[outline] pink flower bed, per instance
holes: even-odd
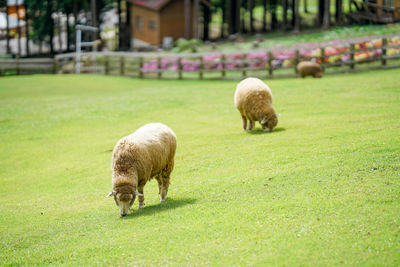
[[[204,70],[223,70],[223,63],[226,70],[239,70],[244,67],[256,70],[263,70],[269,68],[268,61],[268,53],[264,51],[256,51],[248,53],[235,53],[225,55],[225,63],[221,54],[215,54],[203,56],[201,61],[198,57],[192,59],[184,57],[181,61],[183,71],[188,72],[198,71],[202,62]],[[375,39],[373,40],[356,43],[354,47],[357,50],[368,49],[368,51],[359,51],[354,54],[354,61],[362,61],[370,59],[379,58],[382,54],[382,39]],[[330,46],[325,47],[324,55],[325,53],[324,63],[331,63],[346,62],[350,60],[350,51],[349,46],[343,46],[339,43],[335,43]],[[284,51],[278,51],[272,52],[273,57],[271,64],[273,68],[288,67],[294,67],[296,54],[295,50],[288,50]],[[298,50],[301,58],[310,59],[314,59],[316,62],[321,63],[321,48],[308,49],[302,48]],[[179,70],[179,58],[165,58],[160,61],[160,70],[167,71],[175,72]],[[143,73],[154,73],[158,71],[158,60],[151,60],[143,63]],[[388,46],[400,45],[400,37],[396,36],[388,39],[387,44]],[[400,48],[388,48],[386,52],[388,56],[400,54]]]

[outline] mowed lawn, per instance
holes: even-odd
[[[355,266],[400,266],[400,69],[324,77],[320,79],[284,79],[266,81],[273,91],[275,110],[281,114],[278,126],[273,133],[263,133],[258,123],[254,132],[248,133],[241,130],[241,119],[233,104],[233,95],[237,81],[162,81],[100,76],[29,76],[0,78],[0,265],[106,265],[237,266],[241,265],[316,266],[350,265]],[[176,161],[167,201],[159,204],[157,183],[153,180],[144,187],[146,209],[138,211],[136,201],[128,217],[121,218],[113,199],[105,197],[111,189],[111,151],[118,140],[148,122],[163,122],[174,130],[178,138]]]

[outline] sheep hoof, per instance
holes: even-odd
[[[164,199],[160,198],[160,202],[165,202],[166,200],[166,196]]]
[[[139,209],[143,209],[145,206],[145,204],[143,203],[141,204],[139,204]]]

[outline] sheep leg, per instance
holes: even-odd
[[[138,196],[139,200],[139,209],[145,208],[144,207],[145,205],[144,200],[144,196]],[[142,194],[143,194],[143,191],[144,187],[142,186],[143,187],[138,187],[138,192]]]
[[[166,168],[162,171],[161,178],[161,184],[160,197],[160,201],[163,202],[166,200],[169,186],[170,182],[170,173],[172,172],[174,165],[174,159],[172,158]]]
[[[162,182],[161,177],[159,174],[156,178],[156,179],[158,183],[158,190],[159,188],[158,194],[161,194]]]
[[[244,126],[242,126],[245,131],[247,127],[247,118],[243,116],[242,117],[242,125]]]
[[[160,196],[160,202],[164,202],[166,200],[169,186],[169,182],[170,178],[169,176],[167,177],[163,177],[162,180],[162,184]]]
[[[250,120],[249,127],[248,126],[248,131],[250,131],[254,128],[255,122]]]

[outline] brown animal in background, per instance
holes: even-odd
[[[245,131],[247,127],[247,120],[249,120],[249,124],[248,131],[251,131],[255,125],[255,121],[259,121],[262,127],[263,131],[269,131],[271,132],[278,122],[278,116],[272,106],[272,94],[270,88],[263,82],[259,79],[255,78],[246,78],[240,82],[237,86],[234,97],[234,104],[242,116],[243,128]]]
[[[144,199],[143,190],[146,183],[153,178],[157,178],[161,203],[166,200],[170,179],[170,175],[174,166],[174,157],[176,149],[176,136],[172,130],[164,124],[158,123],[151,123],[143,126],[132,134],[125,137],[118,141],[113,151],[112,162],[112,181],[113,191],[107,196],[114,196],[115,203],[120,209],[120,216],[126,216],[134,201],[137,194],[139,198],[139,208],[144,208]]]
[[[303,78],[307,76],[312,76],[315,78],[321,78],[322,76],[322,70],[321,66],[317,63],[316,63],[309,61],[302,61],[304,62],[300,62],[297,66],[297,69],[299,76]]]

